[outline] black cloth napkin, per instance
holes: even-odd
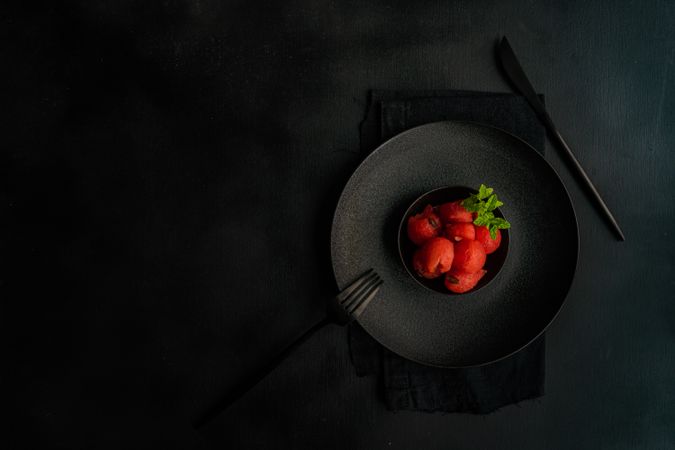
[[[545,342],[544,334],[518,353],[486,366],[463,369],[441,369],[418,364],[395,354],[381,346],[356,323],[349,326],[349,338],[352,361],[359,376],[377,375],[382,377],[383,393],[387,408],[394,411],[399,410],[458,412],[485,414],[507,405],[542,396],[544,392],[545,364]],[[523,139],[544,155],[545,130],[524,98],[513,94],[443,90],[439,91],[372,91],[366,116],[361,125],[361,147],[365,156],[385,140],[407,129],[427,123],[443,120],[471,121],[498,127]]]

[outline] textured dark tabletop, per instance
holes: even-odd
[[[276,2],[195,0],[87,2],[3,2],[0,33],[3,123],[0,143],[3,369],[3,410],[11,415],[0,434],[1,448],[117,449],[121,448],[334,449],[663,449],[675,447],[675,31],[675,4],[668,1],[475,1],[300,1]],[[337,194],[361,157],[358,131],[369,89],[454,89],[510,91],[497,69],[494,53],[496,38],[507,35],[537,90],[545,94],[550,113],[624,229],[627,241],[617,243],[550,144],[546,153],[570,191],[579,219],[581,250],[577,275],[564,308],[547,333],[546,396],[486,416],[385,411],[375,379],[356,377],[349,359],[345,329],[325,328],[263,382],[201,433],[194,431],[189,421],[318,318],[325,298],[334,292],[328,247],[329,225]]]

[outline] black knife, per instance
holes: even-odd
[[[591,196],[596,202],[602,211],[621,241],[625,240],[624,235],[615,219],[590,179],[557,129],[524,72],[516,57],[516,56],[505,35],[498,46],[498,55],[504,70],[511,81],[518,91],[523,95],[546,126],[550,134],[552,140],[556,141],[563,150],[572,166],[575,170]]]

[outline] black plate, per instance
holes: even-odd
[[[339,288],[343,288],[369,267],[374,268],[385,281],[379,294],[359,319],[363,328],[384,346],[404,357],[424,364],[443,367],[464,367],[485,364],[502,358],[524,347],[546,329],[561,308],[574,276],[578,252],[578,232],[575,214],[566,189],[551,166],[527,143],[499,129],[471,123],[437,122],[412,129],[387,141],[366,158],[349,180],[339,200],[333,221],[331,247],[334,274]],[[408,206],[423,193],[442,186],[478,186],[483,183],[493,188],[505,204],[501,209],[511,224],[508,258],[495,278],[482,289],[459,296],[449,296],[426,289],[410,277],[400,260],[397,249],[398,225]]]

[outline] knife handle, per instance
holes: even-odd
[[[585,171],[574,155],[569,146],[557,130],[548,114],[544,112],[544,119],[551,134],[552,139],[562,148],[572,166],[576,172],[577,176],[581,177],[584,182],[581,184],[586,186],[588,192],[597,204],[603,210],[605,219],[609,222],[617,236],[621,241],[625,241],[625,237],[616,220],[603,200],[598,191]]]

